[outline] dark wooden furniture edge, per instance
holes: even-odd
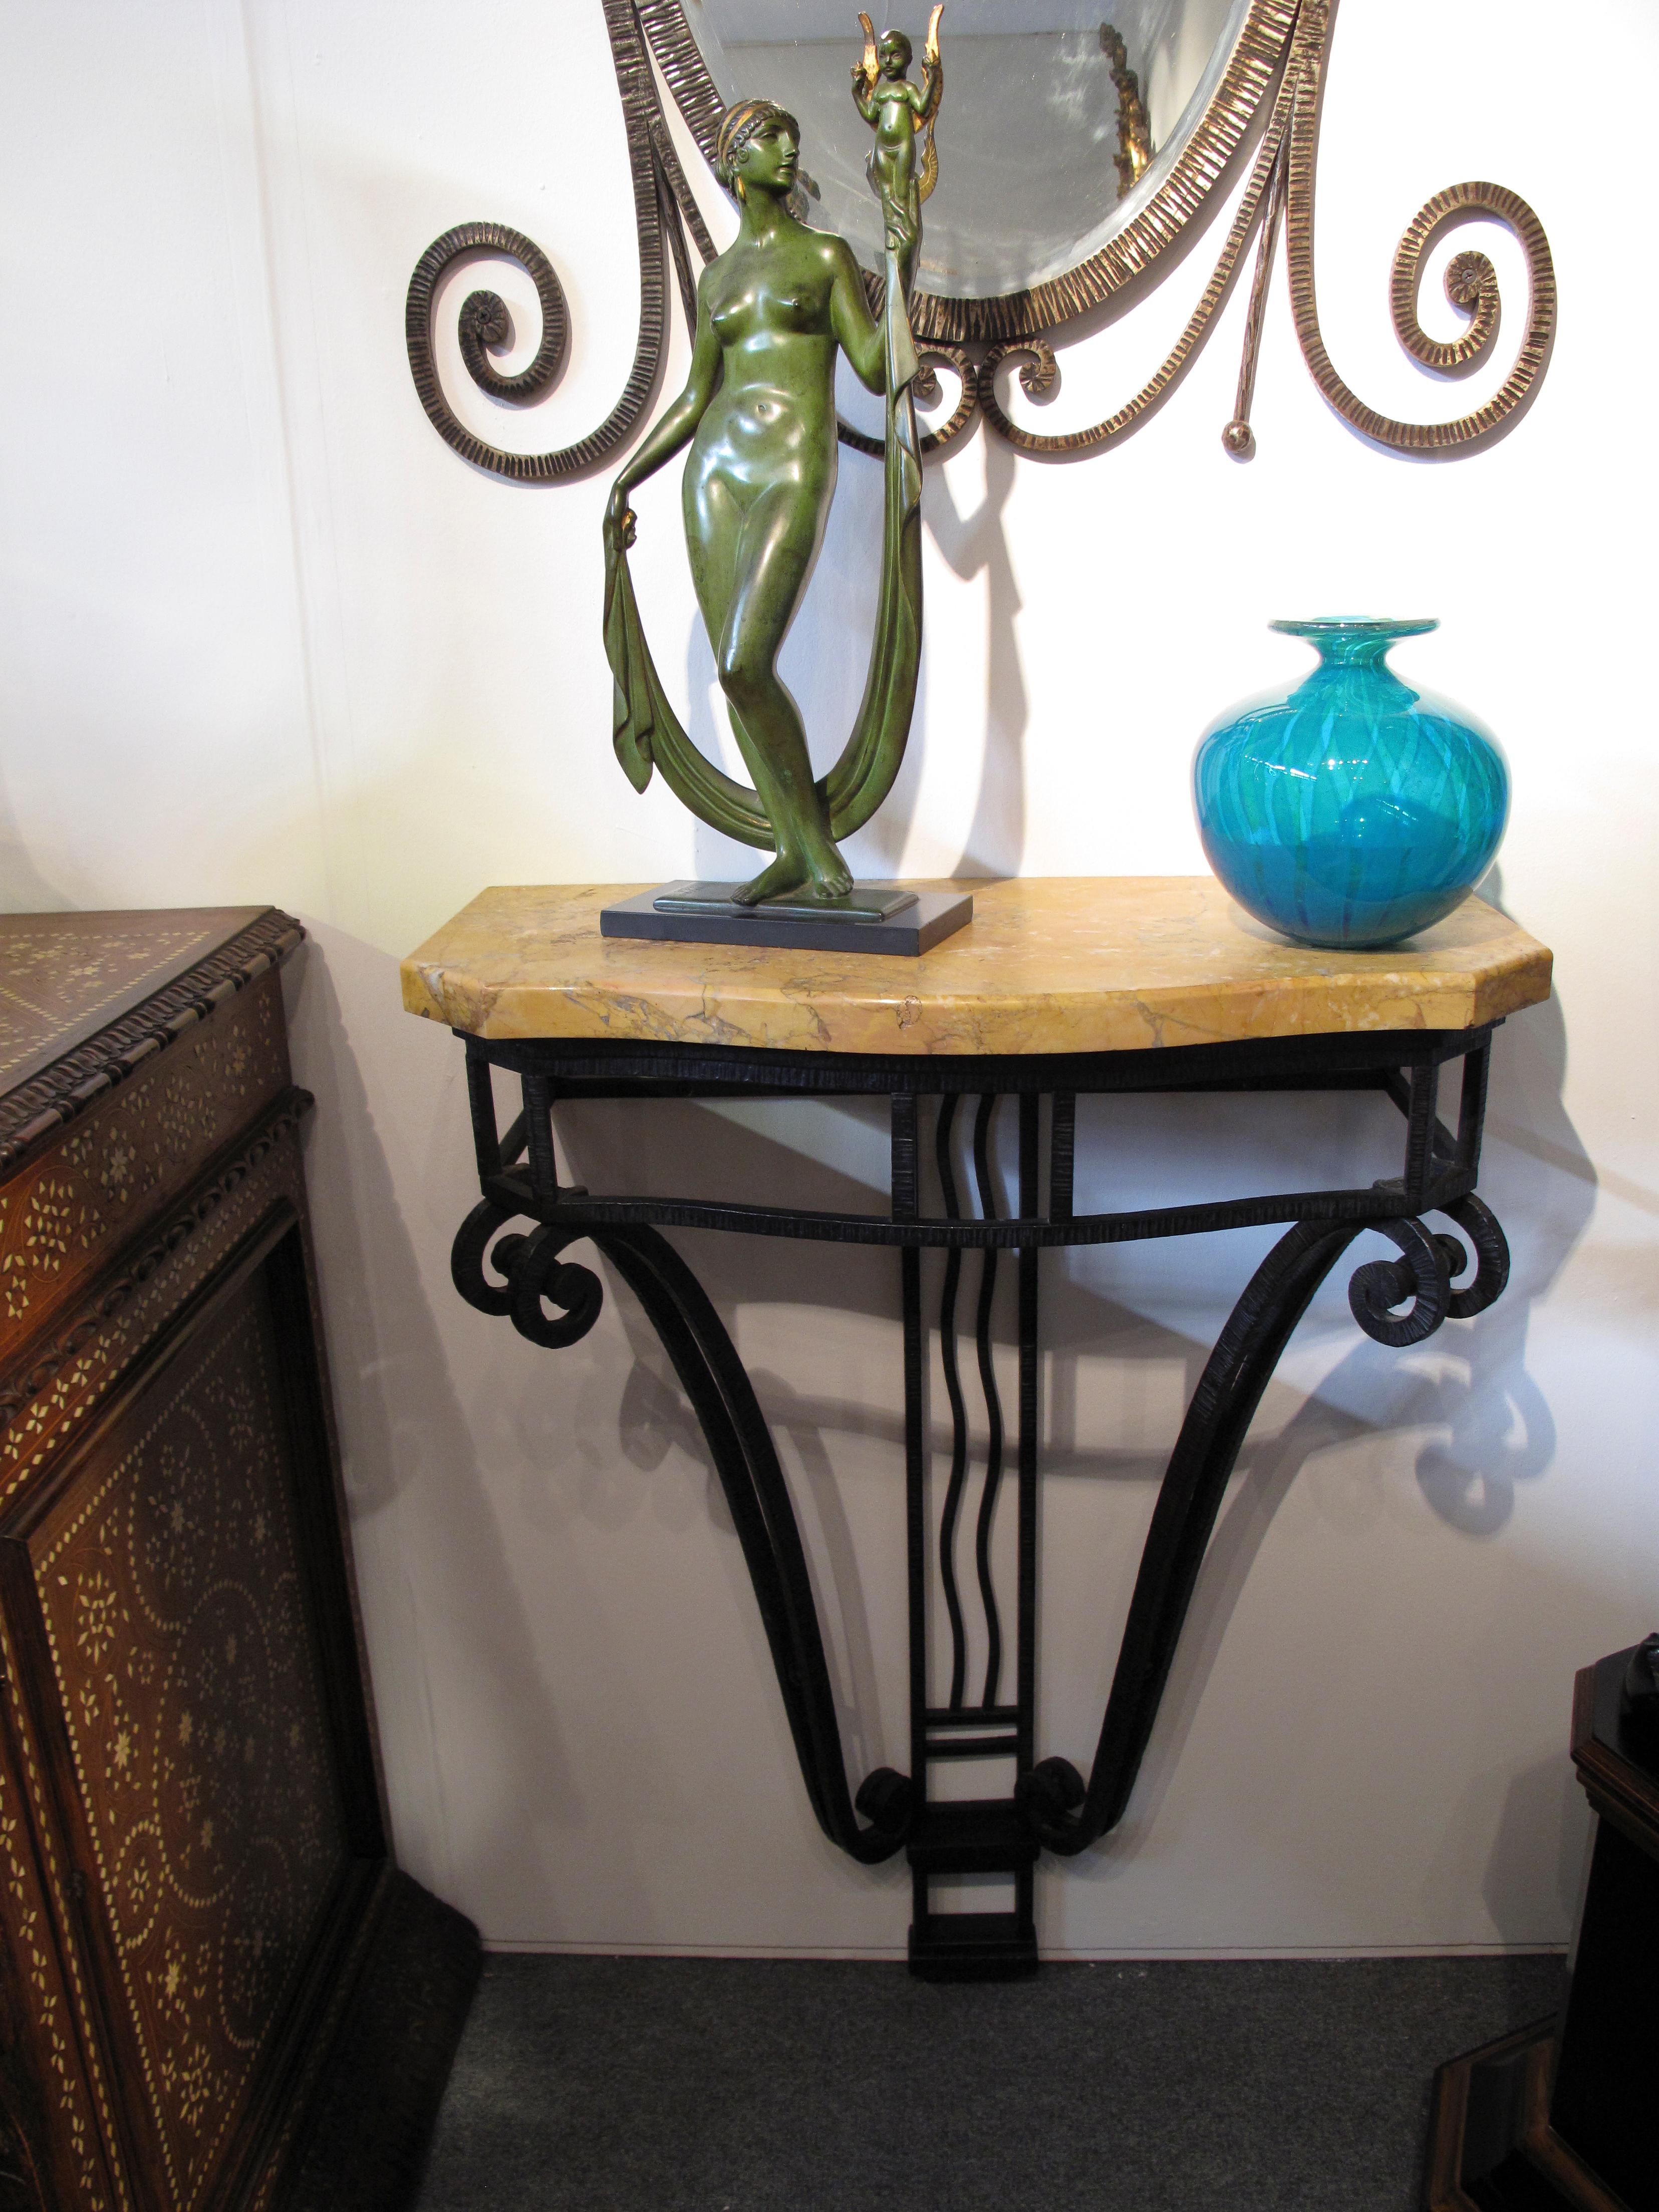
[[[413,2200],[425,2165],[441,2100],[483,1965],[479,1937],[474,1924],[399,1870],[389,1868],[357,1974],[315,2076],[318,2087],[271,2203],[273,2212],[402,2212]]]
[[[0,1098],[0,1175],[9,1174],[28,1153],[133,1073],[259,976],[284,962],[304,939],[304,929],[296,919],[273,907],[203,960]]]
[[[1426,2212],[1629,2212],[1625,2202],[1576,2156],[1548,2125],[1548,2102],[1556,2054],[1559,2020],[1553,2015],[1468,2052],[1442,2066],[1436,2074],[1424,2197]],[[1477,2129],[1501,2153],[1477,2179],[1478,2197],[1464,2186],[1468,2142]]]
[[[1593,1808],[1650,1856],[1659,1857],[1659,1785],[1632,1760],[1620,1739],[1620,1709],[1624,1673],[1631,1655],[1626,1650],[1579,1670],[1575,1678],[1571,1757]]]
[[[1454,2058],[1435,2075],[1424,2195],[1426,2212],[1629,2212],[1625,2199],[1601,2179],[1550,2127],[1548,2115],[1561,2020],[1554,2015]],[[1626,1753],[1620,1740],[1620,1696],[1628,1650],[1579,1669],[1574,1678],[1571,1754],[1593,1810],[1650,1856],[1659,1857],[1659,1788]],[[1485,2138],[1474,2149],[1482,2165],[1477,2197],[1466,2187],[1472,2136]]]
[[[1497,2212],[1513,2204],[1516,2212],[1543,2212],[1546,2207],[1560,2207],[1563,2212],[1628,2212],[1623,2199],[1607,2187],[1562,2142],[1548,2124],[1548,2102],[1556,2054],[1559,2020],[1551,2015],[1443,2064],[1436,2074],[1424,2201],[1427,2212]],[[1469,2138],[1478,2132],[1487,2146],[1477,2197],[1464,2186]]]
[[[1478,2098],[1477,2079],[1484,2085],[1508,2075],[1511,2084],[1530,2069],[1535,2051],[1553,2057],[1557,2020],[1551,2016],[1452,2059],[1437,2069],[1434,2080],[1424,2195],[1426,2212],[1480,2212],[1462,2185],[1472,2105]],[[1513,2126],[1514,2106],[1509,2117]]]

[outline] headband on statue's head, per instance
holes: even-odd
[[[798,140],[800,132],[795,118],[776,103],[766,99],[750,99],[738,102],[726,111],[716,135],[715,170],[721,184],[731,186],[735,165],[749,142],[768,124],[778,120],[787,125]]]

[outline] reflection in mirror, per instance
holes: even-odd
[[[1025,289],[1064,273],[1119,232],[1156,193],[1210,100],[1248,14],[1249,0],[949,0],[941,34],[946,94],[937,131],[941,184],[927,205],[918,288],[939,295],[986,298]],[[682,0],[685,16],[722,100],[763,95],[789,107],[801,124],[802,219],[844,235],[870,268],[882,252],[878,209],[863,173],[869,138],[849,96],[850,72],[862,49],[856,10],[841,0]],[[894,20],[920,47],[928,7],[918,0]]]

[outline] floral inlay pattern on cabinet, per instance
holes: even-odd
[[[159,929],[149,915],[66,915],[33,930],[13,926],[5,933],[5,975],[0,985],[0,1079],[12,1079],[120,1000],[166,977],[213,940],[212,928],[198,921]]]
[[[28,1844],[25,1802],[20,1782],[0,1757],[0,1894],[6,1916],[17,1930],[27,1969],[27,2002],[29,2015],[46,2051],[52,2094],[71,2151],[76,2181],[85,2212],[106,2212],[110,2203],[95,2149],[87,2084],[75,2054],[73,2022],[60,1963],[50,1947],[46,1901]],[[21,2184],[30,2166],[27,2148],[15,2140],[5,2144]],[[0,1658],[8,1671],[15,1671],[15,1661],[9,1639],[0,1626]],[[38,1769],[31,1778],[39,1786]]]
[[[261,2024],[278,2014],[282,1991],[302,1962],[349,1845],[335,1790],[302,1592],[274,1334],[258,1279],[240,1288],[188,1355],[166,1367],[120,1419],[109,1473],[67,1524],[42,1529],[37,1572],[58,1683],[99,1869],[102,1909],[117,1949],[170,2194],[181,2212],[196,2203],[254,2067]]]

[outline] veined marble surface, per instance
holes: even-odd
[[[1126,1050],[1333,1031],[1477,1027],[1548,996],[1552,953],[1488,904],[1473,897],[1437,927],[1387,951],[1347,953],[1294,946],[1254,921],[1208,876],[1085,878],[1036,878],[973,883],[975,920],[967,928],[917,959],[601,939],[599,908],[649,886],[576,884],[488,889],[402,963],[404,1005],[411,1012],[480,1036],[648,1039],[836,1052],[969,1054]]]

